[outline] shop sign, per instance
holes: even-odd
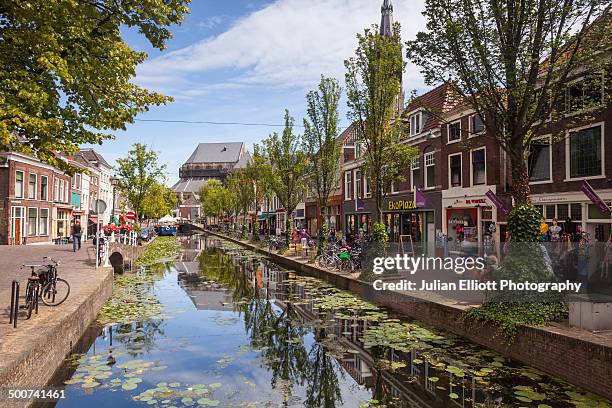
[[[486,200],[484,199],[466,199],[465,202],[467,204],[486,204]]]
[[[585,180],[582,185],[581,189],[584,193],[598,208],[600,212],[604,214],[610,212],[610,208],[603,201],[586,180]]]
[[[510,211],[509,210],[506,206],[504,202],[494,193],[490,190],[489,189],[485,195],[494,204],[496,208],[502,212],[503,214],[508,215]]]
[[[388,203],[388,210],[405,210],[416,209],[415,201],[411,200],[390,200]]]
[[[415,189],[414,197],[415,207],[419,207],[421,208],[426,206],[426,201],[425,197],[421,191],[417,186]]]

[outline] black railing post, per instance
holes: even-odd
[[[17,326],[17,320],[19,305],[19,299],[20,283],[15,280],[12,283],[11,304],[10,315],[10,323],[12,323],[14,328],[18,327]]]

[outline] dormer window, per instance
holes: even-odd
[[[414,136],[419,134],[421,132],[422,128],[422,114],[423,113],[419,112],[410,116],[409,119],[410,132],[410,136]]]

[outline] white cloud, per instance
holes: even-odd
[[[208,71],[224,69],[230,71],[228,82],[233,84],[299,87],[313,87],[321,74],[343,78],[344,71],[343,60],[352,55],[356,46],[356,34],[372,24],[380,22],[380,6],[383,0],[278,0],[264,8],[251,13],[236,22],[226,31],[218,36],[204,39],[187,47],[164,55],[147,62],[140,67],[137,78],[139,83],[179,96],[198,93],[198,82],[195,78]],[[416,32],[424,28],[425,23],[421,13],[424,0],[395,0],[394,5],[394,19],[402,24],[402,35],[404,39],[413,38]],[[421,87],[422,81],[417,68],[409,64],[406,76],[408,89]],[[202,92],[210,92],[210,84],[203,87]]]
[[[219,25],[223,22],[224,18],[223,16],[211,16],[196,24],[198,25],[196,26],[206,29],[211,29]]]

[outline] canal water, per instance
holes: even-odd
[[[225,241],[205,236],[195,236],[183,239],[180,260],[117,277],[115,293],[79,346],[83,352],[69,357],[51,385],[65,387],[65,398],[56,403],[58,407],[310,407],[555,407],[612,407],[611,403],[542,372],[509,360],[491,351],[452,335],[394,315],[386,310],[317,279],[300,276],[275,264],[262,256]]]

